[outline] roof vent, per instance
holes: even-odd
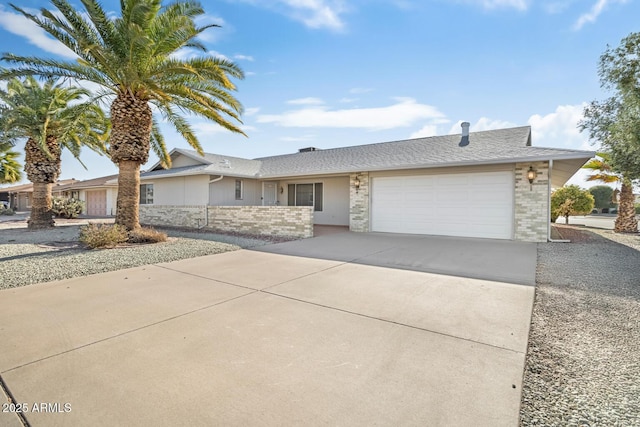
[[[462,135],[461,140],[458,146],[463,147],[469,145],[469,133],[470,123],[468,122],[462,122],[461,125],[462,131]]]
[[[231,168],[231,165],[229,160],[227,159],[223,159],[220,163],[223,168]]]
[[[303,148],[299,149],[299,153],[308,152],[316,151],[319,149],[315,147],[305,147],[307,148]]]

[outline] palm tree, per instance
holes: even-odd
[[[5,184],[18,182],[22,177],[21,170],[21,166],[17,160],[19,153],[12,150],[13,145],[6,141],[0,140],[0,184]]]
[[[8,81],[7,90],[0,90],[0,115],[2,115],[2,127],[0,127],[0,139],[14,144],[17,140],[26,138],[25,151],[25,171],[28,178],[33,184],[32,209],[28,225],[30,229],[46,228],[54,225],[51,208],[52,185],[57,181],[61,170],[61,153],[63,148],[68,149],[78,160],[82,146],[86,146],[100,153],[105,153],[109,124],[104,112],[91,100],[80,102],[90,94],[88,90],[56,84],[53,80],[46,80],[42,85],[33,77],[27,77],[24,81],[14,78]]]
[[[165,164],[170,164],[163,138],[153,117],[151,106],[155,107],[165,120],[173,125],[180,135],[202,155],[203,150],[190,125],[181,114],[185,112],[211,120],[230,131],[245,134],[230,119],[240,122],[242,106],[230,93],[236,89],[229,77],[244,78],[242,70],[232,61],[208,55],[184,59],[177,53],[185,47],[206,52],[204,45],[196,38],[215,24],[197,28],[194,20],[205,12],[197,1],[177,1],[162,7],[161,0],[120,0],[121,16],[112,19],[96,0],[81,0],[85,11],[76,11],[67,0],[52,0],[58,11],[41,10],[42,17],[37,17],[15,6],[14,8],[64,44],[79,57],[73,61],[62,61],[6,54],[1,57],[15,68],[0,71],[0,78],[32,74],[64,77],[96,83],[108,94],[114,97],[110,106],[112,126],[109,151],[112,160],[119,168],[116,222],[130,230],[139,227],[139,180],[140,166],[148,161],[150,145]]]
[[[583,169],[590,169],[593,173],[587,177],[587,181],[598,181],[606,183],[621,183],[621,188],[619,193],[615,192],[619,195],[618,213],[614,225],[614,232],[627,232],[634,233],[638,231],[638,223],[636,217],[634,202],[633,187],[632,181],[623,175],[613,172],[611,165],[611,158],[609,154],[605,152],[598,152],[596,158],[592,159],[583,166]]]

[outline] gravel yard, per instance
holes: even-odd
[[[79,229],[85,221],[56,221],[61,224],[50,230],[28,231],[25,224],[18,220],[10,221],[6,220],[0,223],[0,289],[8,288],[128,268],[143,265],[208,255],[271,243],[269,239],[198,232],[191,232],[175,230],[164,230],[169,236],[168,242],[110,249],[94,250],[86,250],[78,244]]]
[[[560,226],[559,230],[565,238],[571,239],[573,243],[546,243],[538,245],[537,285],[524,379],[520,426],[640,426],[640,301],[640,236],[615,234],[611,231]]]

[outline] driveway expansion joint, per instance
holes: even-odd
[[[20,401],[17,401],[11,392],[7,384],[4,380],[0,374],[0,388],[9,401],[8,403],[17,403]],[[19,412],[15,411],[17,412],[13,412],[19,420],[24,427],[31,427],[31,426],[23,412]]]

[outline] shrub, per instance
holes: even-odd
[[[551,218],[553,222],[560,216],[564,216],[567,224],[570,215],[586,215],[594,208],[594,198],[589,192],[575,185],[570,185],[558,189],[551,194]]]
[[[79,240],[91,249],[102,248],[112,248],[128,240],[128,234],[126,228],[120,225],[102,224],[89,224],[89,225],[81,227]]]
[[[81,214],[83,210],[85,205],[83,201],[71,198],[54,197],[52,201],[52,210],[54,214],[58,217],[65,218],[77,218]]]
[[[640,204],[636,204],[635,207],[635,212],[636,214],[640,214]]]
[[[14,215],[15,213],[11,208],[5,207],[2,205],[0,205],[0,215],[8,215],[6,216]]]
[[[167,235],[154,229],[150,228],[139,228],[129,232],[128,243],[152,243],[165,242],[167,239]]]

